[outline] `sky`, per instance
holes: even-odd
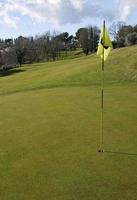
[[[104,19],[108,27],[114,22],[121,21],[126,22],[124,23],[133,25],[137,24],[137,0],[0,0],[0,38],[15,38],[21,35],[24,36],[33,36],[37,35],[42,34],[50,30],[51,32],[55,30],[55,31],[62,32],[66,31],[74,35],[78,28],[87,26],[92,25],[96,25],[101,28]]]

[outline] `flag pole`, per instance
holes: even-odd
[[[98,151],[99,152],[104,152],[104,148],[103,150],[104,146],[104,46],[103,49],[102,61],[101,74],[101,118],[100,133],[100,147]],[[103,26],[103,44],[105,44],[105,21],[104,19]]]

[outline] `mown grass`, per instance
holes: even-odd
[[[24,66],[21,72],[16,73],[16,70],[9,74],[0,77],[0,105],[1,109],[0,120],[0,199],[5,200],[37,200],[41,199],[54,200],[113,200],[118,199],[123,200],[136,199],[137,193],[137,182],[136,178],[137,170],[137,125],[136,121],[137,117],[137,64],[136,60],[137,54],[137,46],[113,51],[106,63],[105,80],[105,99],[104,122],[104,145],[105,153],[98,153],[100,131],[100,59],[94,55],[68,60],[46,63],[35,64],[31,66]]]

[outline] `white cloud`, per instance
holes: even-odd
[[[2,22],[12,27],[16,27],[17,24],[19,20],[16,16],[27,16],[31,18],[35,24],[41,22],[46,22],[51,23],[55,25],[59,25],[69,23],[77,23],[81,22],[86,18],[91,18],[93,17],[102,18],[103,14],[103,10],[101,9],[101,5],[98,3],[102,1],[100,0],[95,1],[87,0],[6,0],[2,2],[4,3],[0,3],[0,12],[1,24]],[[109,14],[107,16],[109,19]]]
[[[3,3],[0,3],[0,23],[2,23],[6,24],[10,27],[15,28],[17,23],[18,23],[19,19],[18,17],[11,15],[11,16],[8,14],[10,10],[13,10],[11,7],[6,4],[5,6]]]
[[[133,9],[137,8],[137,0],[118,0],[120,14],[120,18],[122,21],[126,21],[132,12]]]
[[[3,22],[7,24],[9,27],[16,28],[17,22],[18,24],[19,18],[17,17],[12,17],[12,19],[7,15],[6,14],[3,18],[4,21]]]
[[[84,3],[86,3],[86,1],[84,0],[77,0],[73,1],[75,0],[70,0],[70,1],[74,8],[80,11],[82,10]]]
[[[95,0],[97,1],[89,0],[3,0],[0,4],[0,23],[4,23],[11,27],[16,27],[18,23],[22,16],[26,16],[32,19],[32,20],[34,24],[41,23],[47,23],[45,22],[51,23],[55,25],[60,25],[69,23],[73,23],[73,24],[81,22],[87,18],[100,18],[102,21],[102,17],[111,21],[112,20],[117,16],[122,20],[126,20],[131,13],[132,9],[136,6],[137,6],[137,0],[116,0],[115,2],[119,9],[119,11],[117,11],[118,9],[110,10],[114,8],[109,9],[106,5],[106,10],[104,10],[103,5],[103,1],[106,2],[103,0]]]

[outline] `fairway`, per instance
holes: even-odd
[[[67,59],[60,61],[30,65],[20,68],[12,70],[9,74],[0,74],[0,108],[1,106],[0,122],[0,200],[7,200],[101,200],[135,200],[137,197],[137,59],[137,46],[114,50],[106,63],[105,74],[105,99],[104,122],[104,153],[98,153],[100,134],[100,72],[101,61],[95,54],[74,59]]]

